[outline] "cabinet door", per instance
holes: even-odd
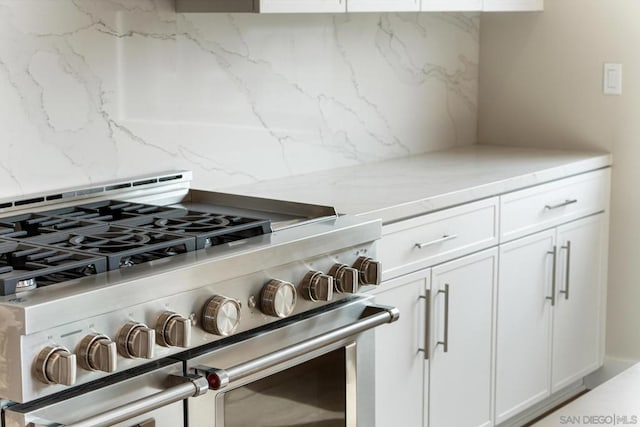
[[[260,0],[260,13],[321,13],[344,12],[346,11],[346,0]]]
[[[483,0],[422,0],[421,10],[424,11],[481,11],[483,7]]]
[[[492,410],[493,347],[494,329],[494,292],[497,273],[497,249],[492,249],[432,268],[432,305],[431,355],[429,367],[429,425],[437,427],[473,427],[493,425]]]
[[[496,423],[500,423],[530,406],[542,400],[550,394],[550,371],[551,303],[555,230],[549,230],[500,246],[500,260],[498,284],[496,370]]]
[[[558,263],[558,297],[554,312],[553,328],[552,393],[596,370],[602,364],[602,340],[604,324],[604,284],[606,280],[606,257],[607,249],[605,215],[601,214],[558,227],[557,241],[560,249]]]
[[[411,11],[420,11],[420,0],[347,0],[347,12],[364,12]]]
[[[542,11],[544,8],[544,4],[543,0],[484,0],[483,10],[486,11]]]
[[[423,410],[426,400],[423,395],[424,357],[426,322],[425,308],[428,302],[425,298],[430,270],[424,270],[394,280],[383,282],[380,286],[381,292],[376,293],[375,300],[378,304],[396,306],[400,312],[400,319],[384,328],[376,328],[375,333],[376,346],[375,357],[375,406],[376,426],[381,427],[397,426],[410,427],[423,427]]]

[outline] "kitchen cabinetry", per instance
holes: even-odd
[[[399,424],[393,422],[406,414],[419,414],[425,425],[436,427],[492,426],[504,422],[584,377],[602,364],[604,347],[604,318],[610,169],[606,168],[569,177],[385,225],[378,255],[384,267],[382,284],[378,290],[377,302],[403,307],[409,318],[394,331],[390,329],[378,331],[376,347],[378,425],[417,425],[408,418]],[[407,390],[391,392],[387,385],[391,382],[407,384]],[[429,355],[422,370],[418,365],[425,346]],[[427,337],[421,339],[425,318],[429,324]],[[424,392],[419,394],[417,379],[424,378]],[[421,306],[426,292],[430,304]]]
[[[318,13],[345,12],[347,0],[260,0],[260,13]]]
[[[347,12],[385,12],[389,11],[393,12],[408,11],[420,11],[420,0],[347,0]]]
[[[543,0],[422,0],[422,5],[421,10],[426,11],[485,11],[489,12],[508,11],[543,11]]]
[[[559,263],[562,267],[558,272],[558,290],[553,321],[553,346],[551,392],[555,392],[593,371],[602,364],[604,356],[604,318],[607,247],[607,218],[605,213],[558,227],[556,244],[559,249]]]
[[[258,0],[176,0],[176,11],[180,13],[206,12],[231,13],[330,13],[353,12],[392,12],[415,11],[532,11],[543,10],[543,0]]]
[[[425,408],[423,394],[423,378],[425,374],[425,359],[424,355],[426,326],[426,296],[429,288],[430,270],[426,269],[397,279],[386,282],[376,295],[376,303],[397,307],[401,314],[399,320],[385,328],[378,328],[375,332],[376,345],[375,360],[375,400],[376,426],[382,427],[389,426],[422,427]]]
[[[500,257],[497,314],[497,346],[496,353],[498,361],[496,371],[496,421],[501,422],[547,397],[550,393],[550,359],[551,304],[547,298],[551,293],[551,285],[554,239],[553,229],[500,246]]]
[[[494,316],[494,292],[497,275],[497,249],[495,248],[432,268],[431,309],[431,351],[428,386],[429,412],[429,426],[440,427],[487,427],[493,425],[492,399]]]
[[[484,0],[483,10],[488,12],[497,11],[542,11],[544,8],[544,0]]]
[[[604,343],[604,310],[607,250],[607,212],[610,171],[605,169],[516,192],[501,197],[501,238],[506,239],[528,232],[538,232],[500,245],[500,254],[497,322],[496,423],[504,421],[587,375],[602,364]],[[537,231],[562,222],[566,222],[541,231]]]

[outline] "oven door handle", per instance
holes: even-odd
[[[117,423],[129,420],[134,417],[144,414],[153,410],[188,398],[202,395],[206,393],[209,389],[207,380],[203,377],[191,375],[185,376],[170,375],[170,380],[175,381],[177,384],[170,387],[165,390],[102,413],[90,417],[80,421],[69,424],[53,424],[57,427],[106,427],[111,426]],[[30,423],[28,427],[40,427],[51,424]]]
[[[322,348],[376,327],[383,324],[395,322],[399,317],[398,308],[373,305],[365,307],[359,319],[355,322],[345,326],[303,341],[283,349],[272,352],[252,360],[224,369],[202,366],[195,366],[192,371],[195,375],[203,375],[207,378],[210,388],[214,390],[222,389],[236,381],[308,353]]]

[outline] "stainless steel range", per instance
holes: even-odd
[[[190,172],[180,172],[0,202],[0,394],[3,426],[301,426],[305,425],[373,426],[373,327],[397,320],[396,309],[373,306],[360,289],[380,282],[380,265],[374,260],[375,242],[381,235],[381,222],[336,215],[334,208],[254,198],[189,189]]]

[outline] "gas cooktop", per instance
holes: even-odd
[[[271,232],[270,220],[210,212],[201,212],[182,208],[114,200],[103,200],[95,202],[34,213],[28,213],[0,218],[0,297],[81,277],[131,266],[220,244],[227,243]]]

